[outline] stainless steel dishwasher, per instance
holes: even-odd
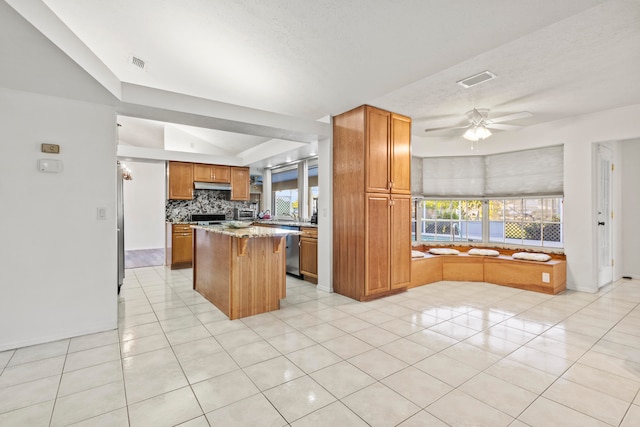
[[[297,277],[301,277],[300,272],[299,260],[300,242],[300,235],[286,235],[286,273],[293,275]],[[301,227],[295,226],[278,225],[278,227],[283,229],[299,231]]]

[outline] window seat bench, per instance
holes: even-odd
[[[502,255],[496,256],[482,256],[468,255],[465,251],[471,248],[454,247],[462,252],[458,255],[435,255],[428,253],[429,247],[413,248],[425,253],[424,258],[413,258],[411,262],[411,288],[439,281],[473,281],[484,282],[550,294],[556,294],[566,289],[566,260],[564,255],[553,254],[551,260],[543,262],[513,259],[511,255],[515,250],[498,249]]]

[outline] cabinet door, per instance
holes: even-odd
[[[317,268],[318,264],[317,259],[317,239],[301,237],[300,242],[300,271],[303,275],[317,278]]]
[[[238,200],[247,201],[250,199],[250,185],[249,168],[239,167],[231,167],[231,195],[230,200],[233,200],[240,201]]]
[[[391,178],[391,192],[397,194],[411,194],[411,150],[410,146],[411,140],[411,118],[393,114],[391,116],[391,140],[390,144],[391,156],[390,162]]]
[[[192,263],[192,232],[186,232],[182,233],[173,233],[172,264],[177,264]]]
[[[365,151],[366,158],[365,167],[365,178],[366,182],[365,189],[366,192],[373,192],[388,193],[389,189],[390,175],[389,170],[390,166],[389,143],[389,139],[390,113],[376,109],[371,107],[367,107],[366,122]]]
[[[211,182],[220,183],[230,183],[230,166],[213,165],[211,166],[212,174],[212,178]]]
[[[194,172],[194,181],[201,182],[212,182],[213,176],[212,166],[207,164],[193,164]]]
[[[411,196],[391,196],[390,219],[391,228],[390,239],[390,264],[391,268],[390,285],[392,289],[404,287],[410,285],[411,279]]]
[[[389,206],[390,200],[390,196],[381,194],[368,194],[366,197],[366,208],[365,225],[366,229],[365,238],[365,295],[370,295],[390,290],[389,281],[390,274],[389,267],[389,255],[390,233],[389,227],[390,221],[390,210]]]
[[[193,163],[169,162],[168,174],[169,184],[169,199],[188,200],[193,198]]]

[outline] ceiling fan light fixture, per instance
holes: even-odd
[[[474,142],[485,139],[492,135],[491,131],[482,124],[475,126],[471,127],[463,134],[463,138]]]
[[[478,137],[476,133],[475,127],[471,127],[463,134],[463,138],[464,138],[470,141],[478,141],[479,138]]]
[[[492,132],[486,127],[483,125],[481,125],[476,128],[476,134],[480,140],[483,140],[487,138],[492,135]]]

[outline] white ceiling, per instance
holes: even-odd
[[[534,116],[512,124],[532,125],[640,102],[640,2],[636,0],[548,0],[526,1],[500,0],[395,0],[208,0],[42,0],[121,82],[153,88],[316,121],[366,103],[413,117],[413,138],[459,139],[458,133],[424,134],[424,128],[459,125],[470,108],[490,108],[489,118],[527,110]],[[121,117],[121,144],[165,148],[167,136],[183,143],[183,148],[251,160],[253,166],[264,166],[286,156],[303,156],[313,149],[294,142],[290,145],[267,138]],[[461,88],[456,81],[485,70],[493,71],[499,78],[469,89]],[[145,72],[130,64],[131,55],[139,57],[148,63]],[[429,155],[414,148],[414,155]]]

